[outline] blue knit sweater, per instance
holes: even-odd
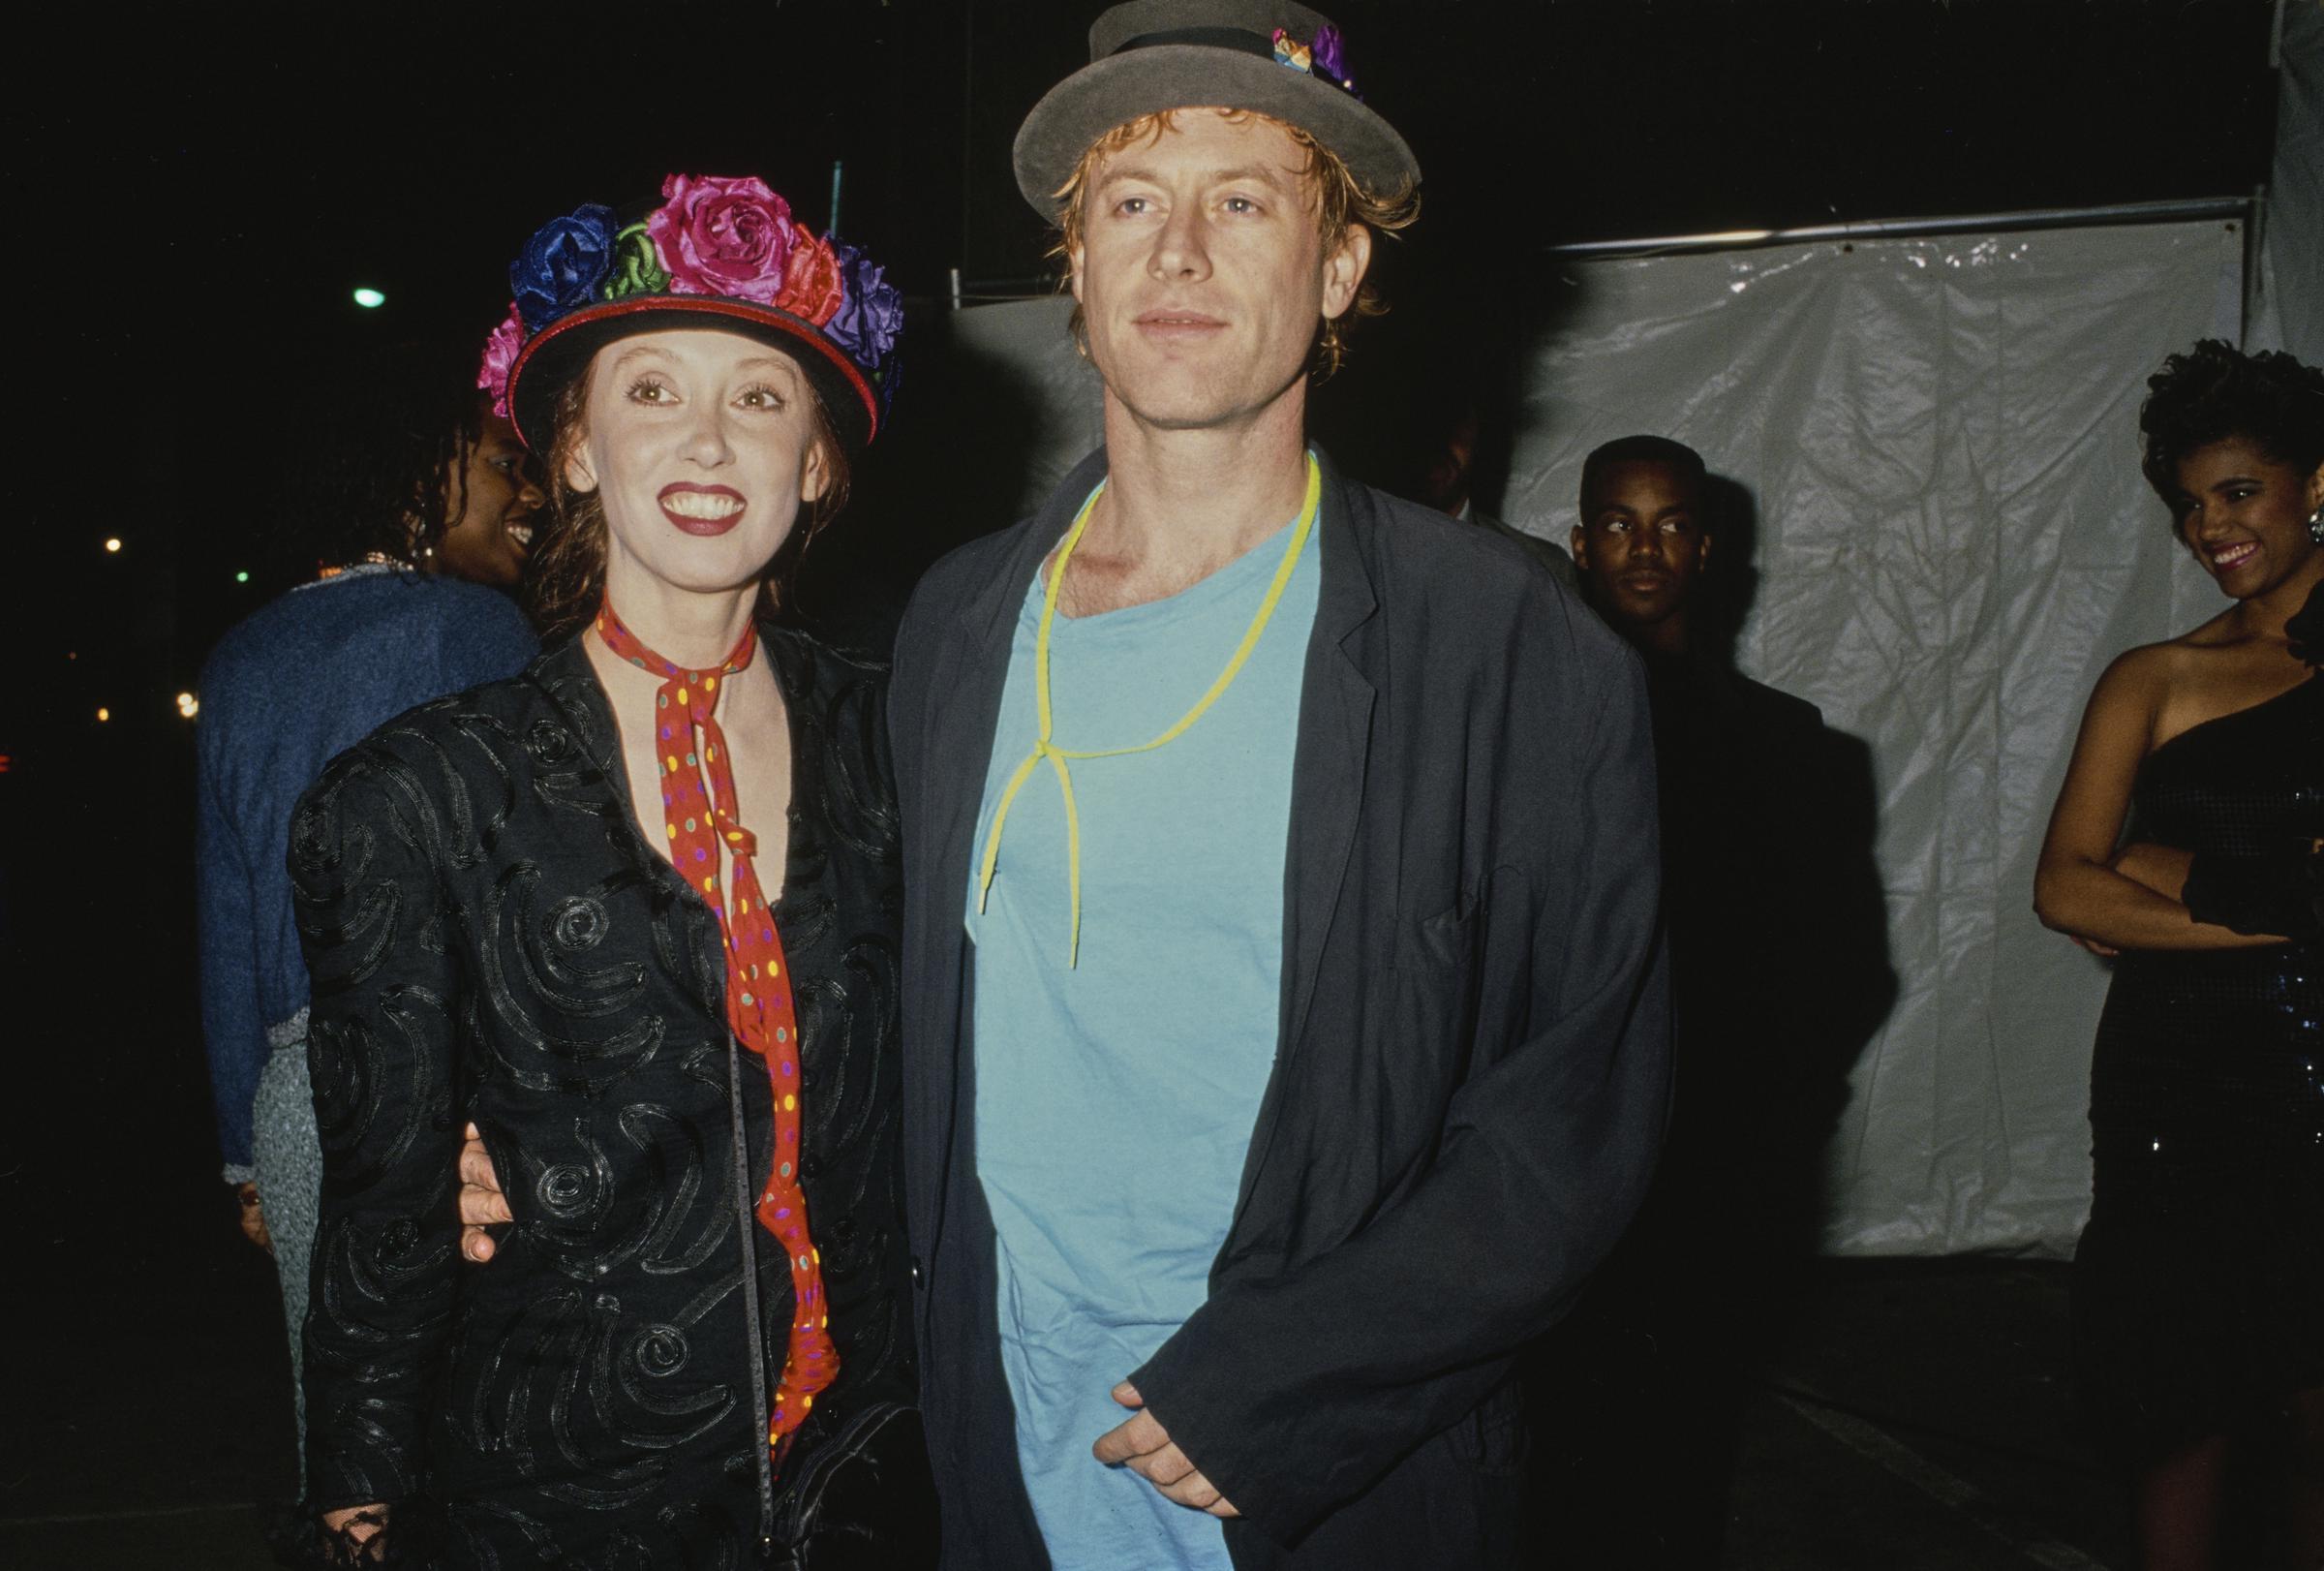
[[[423,701],[514,673],[535,653],[536,641],[515,605],[497,592],[458,581],[378,568],[361,568],[290,591],[236,626],[216,645],[200,678],[198,728],[198,883],[201,1004],[220,1147],[229,1184],[251,1178],[253,1098],[267,1053],[266,1028],[293,1019],[308,1005],[308,982],[294,930],[286,859],[292,808],[328,760],[383,723]]]

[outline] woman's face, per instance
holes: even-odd
[[[588,371],[586,430],[566,460],[566,481],[579,491],[596,490],[608,527],[607,586],[618,598],[624,581],[641,573],[682,592],[719,593],[755,585],[794,526],[801,504],[818,498],[828,481],[815,437],[812,391],[794,359],[755,339],[717,328],[657,331],[619,340],[597,351]]]
[[[2226,595],[2241,601],[2262,595],[2309,568],[2319,548],[2308,532],[2307,517],[2324,498],[2324,468],[2310,475],[2268,457],[2256,444],[2238,436],[2198,448],[2180,461],[2181,537]]]
[[[508,419],[485,414],[479,440],[454,462],[446,477],[446,499],[453,512],[436,548],[434,570],[470,581],[502,588],[513,587],[520,579],[534,532],[533,516],[545,498],[531,477],[529,457]]]

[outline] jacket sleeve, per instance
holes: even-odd
[[[293,821],[289,857],[297,925],[312,982],[308,1054],[324,1168],[304,1350],[310,1503],[313,1509],[397,1501],[422,1488],[426,1474],[427,1393],[441,1359],[457,1290],[455,1051],[460,973],[453,943],[459,923],[437,876],[447,855],[443,821],[415,774],[373,747],[360,747],[335,760],[302,801]]]
[[[1524,1032],[1497,1055],[1489,1043],[1413,1044],[1413,1050],[1474,1055],[1478,1065],[1452,1097],[1436,1155],[1422,1175],[1341,1245],[1271,1278],[1221,1287],[1131,1380],[1183,1452],[1260,1531],[1288,1545],[1425,1441],[1469,1415],[1503,1377],[1519,1347],[1552,1324],[1627,1225],[1644,1194],[1669,1106],[1669,1011],[1661,940],[1653,752],[1640,671],[1624,651],[1604,650],[1562,684],[1565,710],[1514,717],[1580,751],[1559,780],[1528,783],[1556,800],[1535,803],[1514,831],[1537,844],[1494,847],[1495,874],[1477,919],[1483,986],[1528,977]],[[1536,689],[1554,680],[1538,667],[1512,674]]]
[[[426,692],[411,695],[409,702],[417,703],[507,677],[523,669],[538,652],[538,639],[515,603],[495,590],[473,590],[473,606],[464,606],[460,615],[444,623],[441,647],[441,669]]]
[[[253,865],[224,798],[210,732],[198,731],[196,830],[198,942],[200,1010],[224,1180],[232,1185],[255,1178],[253,1114],[256,1092],[267,1051],[260,1000]]]

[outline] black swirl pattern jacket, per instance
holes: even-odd
[[[336,759],[300,806],[290,856],[313,993],[310,1056],[326,1170],[306,1353],[312,1507],[387,1502],[399,1559],[452,1565],[697,1566],[912,1562],[895,1537],[924,1514],[909,1496],[923,1478],[897,1173],[899,847],[884,737],[884,673],[772,625],[760,631],[789,709],[795,764],[787,861],[777,915],[796,980],[807,1114],[802,1167],[843,1372],[815,1408],[779,1481],[766,1476],[766,1395],[782,1357],[791,1292],[783,1256],[748,1214],[767,1165],[772,1121],[763,1064],[735,1045],[725,1022],[719,932],[712,911],[637,831],[606,696],[577,639],[548,652],[519,676],[413,710]],[[454,1162],[466,1120],[481,1127],[516,1219],[487,1267],[458,1256]]]

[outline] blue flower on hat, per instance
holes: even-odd
[[[536,332],[552,322],[594,299],[610,269],[617,236],[611,207],[588,203],[566,216],[553,219],[534,233],[509,270],[515,304],[528,332]]]
[[[871,262],[860,248],[843,242],[833,242],[844,284],[844,300],[823,329],[859,366],[871,372],[886,360],[903,325],[904,314],[902,293],[884,280],[884,268]]]

